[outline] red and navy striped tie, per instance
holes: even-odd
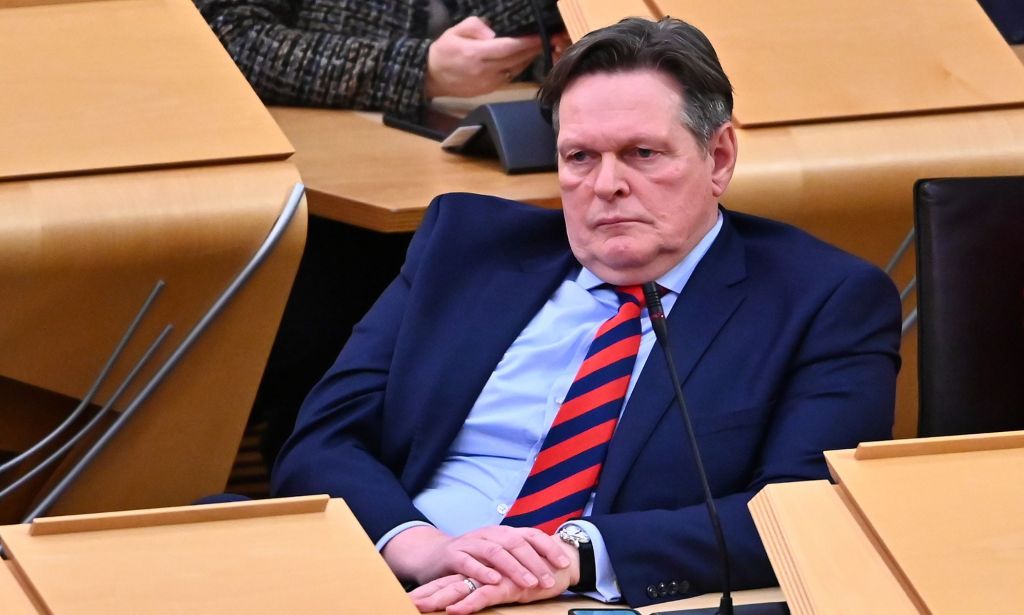
[[[506,515],[503,524],[519,527],[535,527],[551,535],[566,520],[580,517],[591,493],[597,484],[609,444],[621,411],[640,344],[641,330],[640,316],[645,301],[640,286],[615,288],[622,304],[616,315],[601,325],[565,398],[555,417],[529,475],[516,501]]]

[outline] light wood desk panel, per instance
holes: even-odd
[[[555,173],[508,176],[502,172],[497,160],[468,158],[442,151],[438,142],[383,126],[380,114],[348,111],[271,106],[271,114],[297,147],[292,162],[298,166],[306,186],[311,214],[382,232],[411,232],[417,227],[430,200],[439,193],[464,191],[489,194],[550,207],[561,206]]]
[[[114,409],[123,409],[262,244],[299,175],[288,161],[19,181],[0,182],[0,364],[4,395],[0,424],[15,433],[33,433],[11,422],[32,420],[40,391],[81,399],[155,283],[162,278],[167,285],[95,400],[102,405],[166,323],[175,324],[175,331]],[[119,434],[56,505],[53,515],[183,504],[224,487],[297,266],[305,237],[305,209],[301,209],[267,260]],[[14,520],[12,511],[0,511],[0,518]]]
[[[293,149],[190,0],[107,0],[14,7],[0,1],[0,108],[0,179],[21,178],[211,162],[286,158]]]
[[[36,615],[40,612],[35,608],[15,577],[11,563],[0,559],[0,605],[5,615]]]

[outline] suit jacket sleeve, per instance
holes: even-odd
[[[384,451],[382,430],[386,420],[384,399],[393,355],[408,293],[437,217],[437,209],[433,203],[410,245],[406,261],[397,277],[388,287],[362,321],[358,323],[336,362],[305,400],[299,414],[295,430],[283,448],[272,473],[271,493],[274,497],[324,493],[345,499],[373,542],[398,525],[413,520],[428,521],[413,505],[411,498],[397,477],[401,474],[401,459]]]
[[[891,282],[878,270],[863,264],[839,282],[808,325],[796,352],[788,363],[786,377],[766,428],[754,475],[743,491],[715,497],[732,565],[733,590],[775,585],[773,572],[747,507],[748,501],[767,483],[829,478],[821,450],[851,447],[861,441],[888,439],[891,435],[896,376],[899,365],[899,302]],[[663,592],[675,585],[682,594],[721,590],[719,555],[704,503],[681,508],[600,514],[588,519],[598,527],[606,543],[623,597],[630,605],[638,606],[673,598]],[[672,484],[672,476],[649,476],[652,487]],[[679,433],[679,447],[687,447],[684,433]],[[703,457],[721,455],[719,451],[703,451]]]

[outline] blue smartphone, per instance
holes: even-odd
[[[568,615],[611,615],[615,614],[636,615],[641,615],[638,611],[628,608],[572,608],[568,610]]]

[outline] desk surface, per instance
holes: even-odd
[[[307,197],[312,214],[383,232],[409,232],[417,227],[430,200],[440,193],[462,191],[489,194],[550,207],[561,206],[555,173],[547,173],[510,176],[503,173],[497,160],[468,158],[442,151],[437,142],[382,125],[380,114],[307,108],[271,107],[271,113],[297,147],[292,160],[299,168],[307,189]]]
[[[0,63],[0,119],[0,179],[39,177],[232,161],[285,159],[293,150],[194,5],[189,0],[116,0],[19,6],[45,3],[35,0],[0,2],[0,56],[10,60]]]
[[[0,560],[0,603],[3,607],[3,612],[7,615],[34,615],[38,613],[14,576],[13,567],[8,561]]]

